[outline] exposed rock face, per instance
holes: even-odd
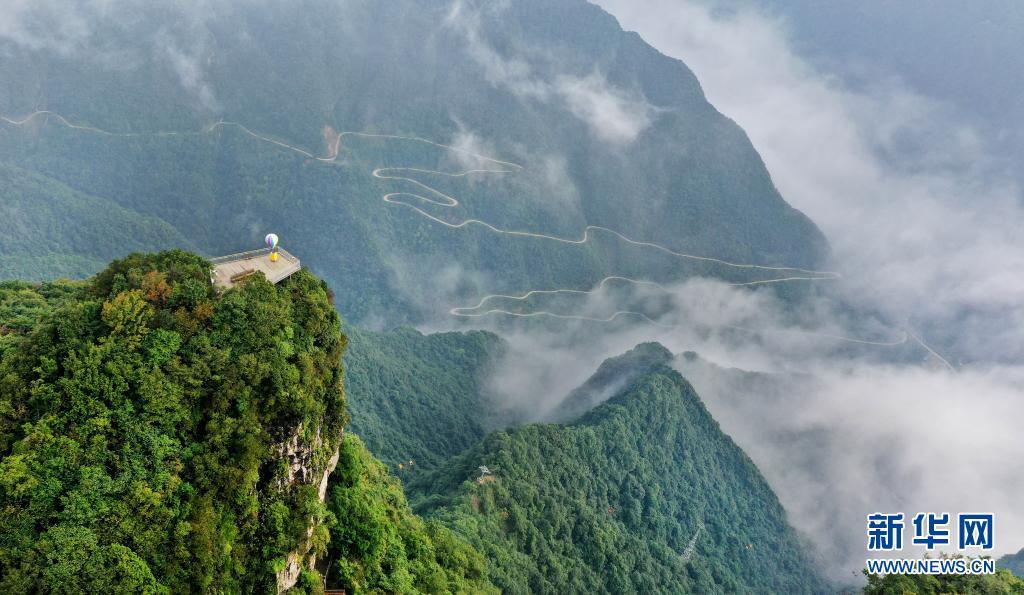
[[[336,467],[340,457],[339,445],[334,447],[330,458],[322,470],[317,470],[315,466],[316,454],[325,447],[319,429],[311,442],[307,443],[302,440],[303,428],[301,423],[286,441],[276,444],[273,450],[277,458],[287,460],[287,470],[277,478],[276,488],[283,490],[291,489],[298,485],[318,483],[318,495],[321,502],[325,501],[330,475]],[[309,552],[312,548],[311,538],[316,527],[314,518],[310,518],[305,540],[298,548],[288,554],[285,567],[276,574],[277,591],[280,593],[295,587],[303,567],[313,569],[316,562],[316,554]]]
[[[311,444],[303,444],[301,439],[304,428],[300,423],[287,440],[276,445],[273,450],[276,458],[288,460],[286,474],[278,476],[276,486],[280,491],[296,485],[312,483],[313,471],[313,461],[315,453],[322,445],[322,441],[319,428],[315,437]]]

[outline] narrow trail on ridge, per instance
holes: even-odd
[[[838,272],[813,270],[797,267],[772,266],[733,262],[718,258],[681,252],[654,242],[634,239],[604,226],[586,225],[578,238],[565,237],[522,230],[504,229],[482,220],[472,218],[452,223],[425,211],[419,204],[445,208],[457,208],[460,204],[458,199],[408,175],[419,174],[452,178],[463,178],[479,175],[505,175],[518,173],[526,169],[522,165],[485,156],[457,147],[415,136],[346,131],[336,133],[328,144],[327,156],[320,156],[298,146],[256,132],[239,123],[221,120],[195,131],[113,132],[87,125],[75,124],[56,112],[39,109],[19,120],[0,115],[0,121],[20,128],[39,118],[47,120],[51,117],[66,128],[116,138],[177,137],[202,136],[220,129],[235,129],[250,137],[323,163],[336,163],[341,153],[343,138],[348,137],[415,142],[471,157],[481,163],[482,167],[454,172],[447,172],[419,167],[383,167],[374,169],[370,174],[377,179],[411,184],[423,192],[395,192],[384,194],[382,200],[386,203],[406,207],[429,220],[452,229],[478,226],[500,235],[541,240],[568,245],[584,245],[590,243],[596,233],[608,235],[628,245],[651,249],[675,258],[705,263],[730,269],[768,272],[777,275],[771,278],[726,284],[735,287],[752,286],[792,282],[811,282],[836,280],[842,277]],[[591,295],[601,290],[612,280],[652,288],[666,292],[671,291],[660,283],[614,275],[605,277],[589,290],[562,288],[528,291],[520,295],[490,294],[483,296],[475,306],[453,307],[449,312],[453,317],[478,318],[495,315],[523,318],[537,317],[605,323],[625,317],[633,317],[652,325],[666,329],[681,328],[677,325],[667,325],[651,318],[644,313],[631,310],[619,310],[605,317],[558,313],[542,310],[518,312],[500,308],[486,308],[491,301],[500,300],[525,302],[534,296],[556,294]],[[912,339],[953,372],[954,367],[913,333],[903,329],[901,338],[888,341],[874,341],[814,331],[786,330],[781,332],[816,336],[838,341],[884,347],[903,345]],[[757,334],[765,331],[733,325],[719,325],[725,328]]]

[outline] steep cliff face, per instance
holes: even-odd
[[[328,587],[344,589],[349,593],[395,593],[399,594],[450,593],[497,594],[499,590],[487,579],[487,563],[480,553],[442,525],[419,518],[410,509],[398,480],[368,452],[358,437],[348,432],[343,440],[337,471],[332,475],[328,492],[328,510],[338,520],[332,526],[326,564],[322,564]]]
[[[173,252],[150,256],[137,255],[116,262],[92,280],[59,292],[48,315],[46,292],[22,288],[15,298],[31,304],[30,294],[39,297],[37,322],[11,321],[20,331],[5,335],[0,353],[0,534],[0,589],[6,592],[51,591],[71,581],[90,591],[169,589],[183,591],[266,591],[293,586],[324,549],[328,536],[324,506],[327,480],[337,460],[345,415],[341,360],[346,341],[321,280],[303,272],[276,286],[256,277],[223,294],[209,285],[209,264],[190,253]]]
[[[317,501],[321,504],[325,503],[330,477],[339,462],[340,450],[338,446],[331,447],[325,444],[319,427],[312,441],[302,440],[303,428],[301,423],[285,442],[276,444],[273,449],[274,458],[284,464],[284,471],[278,475],[276,489],[285,492],[296,489],[298,486],[313,485],[317,486]],[[293,588],[297,583],[303,570],[315,571],[317,564],[317,553],[314,549],[314,535],[322,523],[322,519],[315,516],[310,516],[305,538],[296,549],[289,552],[285,558],[284,568],[276,571],[276,586],[279,593]],[[318,454],[326,451],[332,451],[330,458],[323,464],[317,465]]]
[[[317,592],[330,569],[330,584],[352,592],[492,592],[482,556],[442,527],[425,523],[411,513],[396,479],[343,427],[347,423],[340,358],[348,342],[322,282],[304,271],[275,286],[257,276],[224,293],[209,286],[209,264],[192,254],[174,252],[134,256],[116,262],[90,281],[35,285],[20,281],[0,284],[0,592],[51,592],[72,584],[87,592]]]

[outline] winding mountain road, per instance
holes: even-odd
[[[423,204],[443,208],[456,208],[460,205],[458,199],[408,175],[418,174],[451,178],[460,178],[478,175],[506,175],[524,171],[522,165],[485,156],[460,148],[419,137],[351,131],[337,133],[329,143],[327,156],[320,156],[298,146],[256,132],[239,123],[222,120],[196,131],[114,132],[72,122],[58,113],[47,110],[37,110],[19,120],[0,116],[0,121],[20,128],[40,118],[53,118],[66,128],[118,138],[200,136],[222,128],[233,128],[250,137],[319,162],[330,163],[338,161],[344,137],[368,138],[421,143],[470,157],[478,161],[482,167],[455,172],[446,172],[417,167],[385,167],[374,169],[370,174],[377,179],[411,184],[421,192],[394,192],[383,195],[383,202],[408,208],[430,221],[455,229],[478,226],[497,234],[572,245],[588,244],[596,233],[606,234],[628,245],[651,249],[676,258],[707,263],[727,268],[773,273],[775,277],[728,284],[737,287],[792,282],[811,282],[841,279],[840,272],[818,271],[796,267],[782,267],[733,262],[718,258],[681,252],[654,242],[634,239],[605,226],[587,225],[578,238],[564,237],[522,230],[504,229],[479,219],[467,219],[457,222],[446,221],[424,210]],[[487,308],[488,304],[497,300],[526,301],[537,295],[564,294],[589,295],[601,290],[612,280],[669,292],[668,288],[656,282],[612,275],[601,279],[597,285],[588,290],[565,288],[534,290],[518,295],[491,294],[483,296],[475,306],[452,308],[449,313],[456,317],[477,318],[492,315],[500,315],[525,318],[538,317],[606,323],[622,317],[635,317],[655,326],[671,329],[679,326],[664,324],[640,312],[622,309],[604,317],[557,313],[543,310],[516,312],[500,308]],[[811,335],[846,342],[885,347],[901,345],[912,339],[952,370],[953,366],[914,334],[904,330],[901,338],[889,341],[874,341],[812,331],[788,330],[783,332]],[[765,331],[730,325],[721,326],[745,332],[760,333]]]

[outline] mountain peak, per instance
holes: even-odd
[[[610,398],[617,392],[626,387],[642,374],[658,366],[670,364],[674,355],[658,342],[645,342],[622,354],[605,360],[590,378],[579,387],[573,390],[557,408],[549,416],[549,421],[566,422],[574,420]]]
[[[533,424],[493,433],[464,453],[408,484],[418,510],[457,529],[470,543],[484,549],[492,563],[489,578],[506,592],[818,592],[825,588],[779,502],[752,462],[714,421],[689,383],[662,361],[642,370],[627,388],[571,425]],[[664,355],[663,348],[647,346],[639,351]],[[480,466],[488,468],[490,480],[480,481]],[[635,567],[645,567],[643,574],[629,571]]]

